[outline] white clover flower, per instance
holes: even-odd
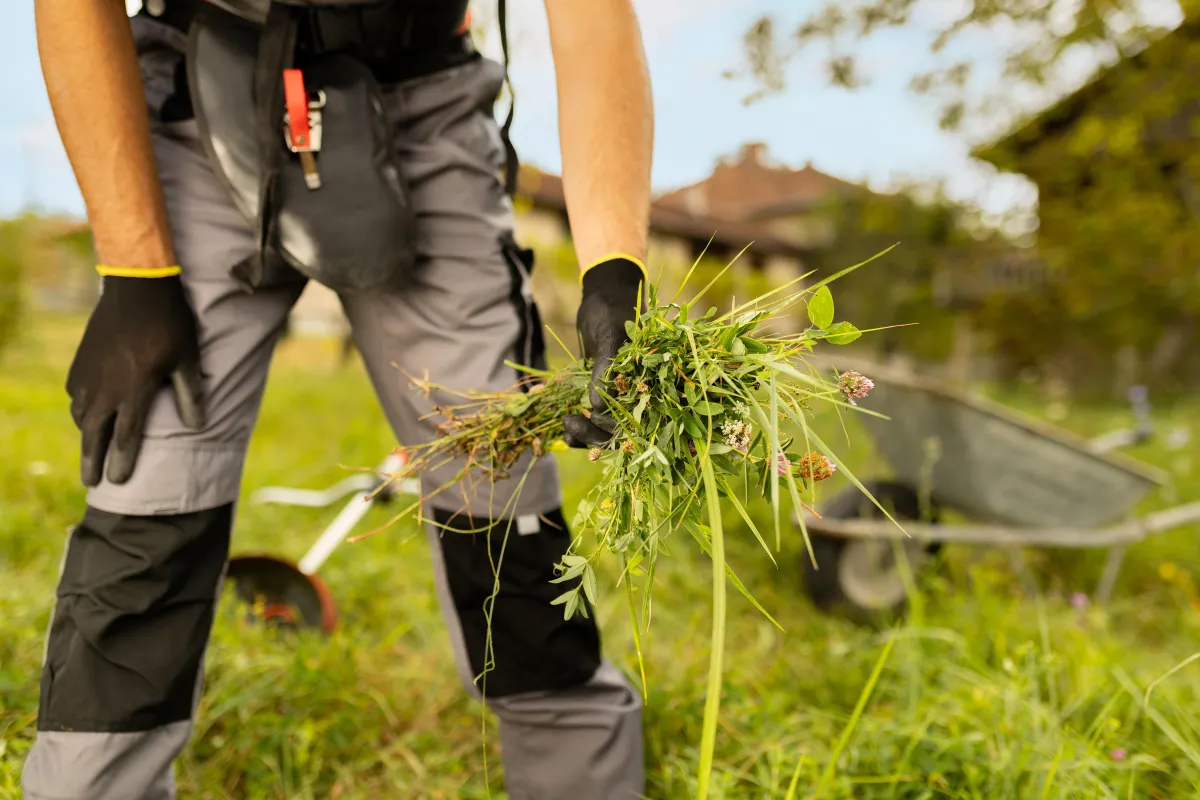
[[[723,442],[734,450],[744,453],[749,449],[752,431],[752,425],[742,420],[727,418],[721,427]]]

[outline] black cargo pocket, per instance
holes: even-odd
[[[573,584],[552,584],[556,566],[572,540],[560,508],[541,515],[536,531],[523,533],[518,522],[488,521],[440,510],[434,512],[449,588],[459,619],[473,677],[479,676],[489,662],[487,649],[488,623],[486,604],[495,591],[493,564],[500,559],[501,546],[505,548],[500,566],[500,585],[491,614],[492,664],[480,685],[486,697],[497,698],[527,692],[562,690],[586,683],[600,666],[600,637],[591,608],[587,618],[578,615],[565,621],[562,607],[550,603]]]

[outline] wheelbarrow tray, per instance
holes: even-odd
[[[839,359],[838,369],[855,368],[875,381],[875,388],[858,405],[888,418],[865,414],[856,415],[897,480],[920,490],[926,488],[939,503],[967,514],[974,522],[1042,528],[1065,526],[1075,529],[1098,527],[1126,514],[1152,489],[1166,482],[1165,474],[1137,460],[1115,453],[1093,453],[1085,439],[986,399],[952,391],[926,379],[876,365],[850,365]]]

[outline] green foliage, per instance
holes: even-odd
[[[1074,353],[1101,354],[1132,346],[1149,365],[1138,380],[1151,386],[1180,385],[1180,357],[1194,347],[1200,315],[1200,286],[1195,279],[1195,267],[1200,259],[1200,147],[1200,133],[1196,113],[1200,106],[1200,88],[1190,77],[1200,65],[1200,40],[1194,25],[1183,28],[1113,68],[1079,94],[980,154],[1005,169],[1020,170],[1039,184],[1039,251],[1053,279],[1054,304],[1060,309],[1052,336],[1069,341]],[[1029,297],[1031,307],[1045,307],[1046,299]],[[1171,339],[1184,342],[1171,354]]]
[[[945,0],[854,0],[828,3],[799,21],[777,21],[777,15],[762,16],[742,36],[749,74],[760,85],[752,100],[785,90],[787,64],[818,42],[830,46],[822,61],[830,84],[850,90],[866,85],[872,78],[860,66],[859,52],[871,38],[899,28],[926,41],[934,67],[910,74],[910,88],[916,95],[941,95],[939,120],[944,128],[956,129],[966,120],[1023,89],[1056,85],[1066,69],[1078,64],[1081,57],[1095,62],[1109,62],[1142,48],[1163,32],[1154,20],[1162,17],[1163,5],[1128,0],[968,0],[947,11]],[[981,49],[970,40],[981,32],[997,32],[1010,44],[987,95],[973,79],[993,66],[974,60]],[[968,56],[954,60],[941,58],[961,41]],[[1182,7],[1192,11],[1193,0],[1183,0]],[[790,31],[780,35],[780,27],[792,27]]]
[[[604,409],[616,422],[616,434],[606,447],[593,449],[591,457],[604,465],[602,476],[579,509],[574,523],[579,535],[594,534],[598,546],[587,558],[566,565],[559,582],[587,576],[593,562],[607,552],[621,556],[631,593],[637,576],[642,578],[643,615],[648,615],[653,574],[667,539],[677,530],[687,531],[705,552],[716,545],[720,521],[707,506],[713,496],[736,507],[769,557],[773,557],[765,539],[745,513],[743,504],[755,495],[772,503],[775,541],[779,542],[780,495],[788,495],[798,513],[813,483],[831,474],[831,454],[804,420],[812,402],[827,402],[850,409],[837,384],[808,367],[803,358],[822,340],[852,341],[859,332],[848,322],[834,323],[834,302],[827,284],[810,290],[754,299],[721,315],[715,306],[694,318],[701,296],[684,303],[659,301],[655,286],[650,286],[647,310],[628,326],[631,339],[613,361],[608,373],[611,385]],[[789,312],[806,298],[811,327],[797,335],[769,335],[758,330],[765,321]],[[566,605],[567,616],[585,608],[580,593],[588,594],[586,579],[558,599]],[[780,425],[802,431],[796,439],[782,434]],[[736,576],[729,574],[735,586],[754,602]]]
[[[832,45],[827,62],[835,83],[852,89],[866,80],[854,63],[875,36],[897,29],[927,39],[933,70],[912,74],[913,92],[939,97],[944,127],[1017,118],[1021,121],[1007,137],[974,153],[1003,170],[1023,173],[1038,185],[1038,256],[1047,269],[1048,281],[1023,295],[988,298],[980,317],[1002,361],[1028,363],[1035,350],[1041,368],[1053,363],[1088,365],[1066,379],[1075,386],[1111,386],[1115,351],[1132,347],[1145,367],[1133,379],[1155,388],[1192,386],[1195,361],[1187,359],[1200,337],[1200,284],[1194,278],[1200,251],[1200,86],[1194,77],[1200,66],[1200,6],[1191,0],[1174,5],[1124,0],[1028,2],[1024,0],[969,0],[947,16],[937,0],[858,0],[831,4],[797,23],[789,48],[781,45],[776,18],[762,18],[749,30],[744,43],[750,72],[766,93],[783,91],[788,60],[821,41]],[[971,47],[971,37],[990,32],[1002,34],[1006,49],[998,59],[984,48]],[[907,337],[936,332],[921,348],[950,340],[935,314]],[[1045,109],[1015,108],[1012,98],[1064,95]],[[1079,90],[1066,77],[1081,64],[1098,69]],[[1160,25],[1174,10],[1182,23],[1168,33]]]
[[[797,579],[798,559],[807,558],[799,530],[785,530],[783,557],[774,565],[728,507],[727,559],[784,630],[780,632],[738,596],[730,597],[721,726],[713,761],[711,792],[731,800],[1030,800],[1153,800],[1195,797],[1200,783],[1197,662],[1153,685],[1195,652],[1200,633],[1199,562],[1194,525],[1131,547],[1112,607],[1075,610],[1066,598],[1093,585],[1102,570],[1103,554],[1026,552],[1043,592],[1025,594],[1004,553],[950,546],[939,571],[921,576],[921,613],[882,633],[822,615],[804,599]],[[196,730],[177,771],[180,797],[216,800],[420,798],[478,800],[503,797],[496,721],[461,689],[433,587],[426,534],[404,522],[387,533],[339,548],[319,572],[338,601],[341,622],[334,635],[282,635],[250,625],[229,591],[216,618]],[[21,766],[35,733],[39,669],[67,529],[83,512],[85,496],[78,482],[77,437],[60,388],[84,319],[61,322],[33,316],[0,385],[0,598],[0,799],[19,800]],[[329,343],[297,339],[281,344],[250,449],[233,543],[235,551],[300,556],[339,511],[246,503],[249,493],[266,485],[327,486],[348,474],[340,465],[370,463],[391,435],[360,365],[338,372]],[[679,547],[657,576],[652,636],[641,642],[649,685],[645,719],[647,798],[695,797],[711,624],[709,559],[695,549]],[[1200,458],[1152,441],[1135,454],[1174,474],[1176,496],[1153,494],[1142,511],[1200,499]],[[606,656],[624,673],[637,676],[637,657],[624,596],[602,592],[596,609]],[[568,507],[593,486],[596,468],[581,451],[558,455]],[[1129,423],[1122,407],[1073,408],[1068,425],[1084,436]],[[850,438],[842,453],[857,474],[880,465],[849,415]],[[1193,400],[1172,409],[1157,408],[1156,425],[1200,429],[1200,404]],[[361,529],[385,524],[393,509],[371,510]],[[813,427],[837,426],[833,411],[817,409]],[[615,584],[622,565],[604,564],[598,580]],[[761,529],[771,517],[761,503],[747,510]],[[849,485],[840,474],[820,484],[825,494]],[[1025,396],[1004,398],[1033,414],[1042,410]]]
[[[954,315],[959,308],[972,305],[972,297],[940,297],[938,288],[947,271],[954,269],[964,272],[978,268],[1011,246],[999,235],[981,229],[974,211],[941,195],[924,199],[912,188],[887,195],[855,190],[830,199],[814,211],[833,222],[833,245],[813,253],[806,261],[818,277],[835,273],[842,263],[862,260],[886,247],[893,247],[881,269],[856,272],[839,280],[839,304],[845,317],[871,321],[872,329],[885,328],[871,337],[874,344],[888,350],[899,349],[925,359],[938,360],[948,356],[953,343]],[[834,336],[829,341],[839,344],[848,343]]]
[[[20,230],[16,222],[0,221],[0,356],[11,342],[18,328],[22,311],[22,256]]]

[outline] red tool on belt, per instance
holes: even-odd
[[[315,190],[321,187],[321,180],[317,167],[315,155],[321,149],[322,124],[321,109],[325,106],[326,97],[323,91],[317,90],[315,99],[311,99],[305,87],[302,71],[298,69],[286,69],[283,74],[286,111],[284,119],[285,140],[290,151],[298,154],[308,189]]]

